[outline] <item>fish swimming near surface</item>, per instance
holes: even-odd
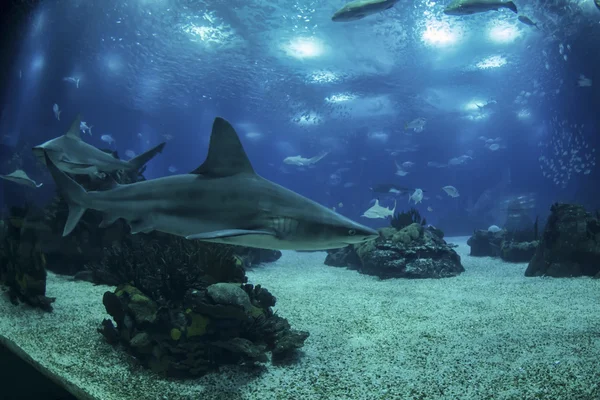
[[[454,0],[444,9],[444,13],[447,15],[459,16],[468,15],[490,11],[497,11],[501,8],[505,8],[509,9],[515,13],[518,13],[517,7],[514,2],[510,1],[488,0]]]
[[[19,169],[7,175],[0,175],[0,178],[17,183],[18,184],[32,188],[37,188],[41,187],[44,183],[37,183],[28,176],[25,171]]]
[[[335,22],[346,22],[358,20],[379,12],[392,8],[399,0],[356,0],[349,3],[334,13],[331,19]]]
[[[286,157],[283,161],[286,164],[291,165],[302,166],[306,166],[314,164],[318,162],[325,157],[328,153],[326,152],[320,155],[310,158],[305,158],[299,155],[297,156]]]
[[[118,170],[135,171],[139,170],[151,159],[163,150],[165,144],[164,142],[149,150],[127,161],[121,160],[91,145],[86,143],[81,139],[80,132],[81,117],[79,115],[74,121],[66,134],[50,140],[33,148],[33,152],[39,160],[45,163],[46,159],[45,153],[61,171],[76,175],[82,175],[97,176],[101,173],[110,173]]]
[[[526,25],[531,26],[538,28],[537,23],[534,23],[531,19],[526,16],[522,15],[518,15],[518,20]]]
[[[364,212],[362,216],[368,218],[373,219],[386,218],[389,216],[393,216],[395,212],[396,208],[396,201],[394,201],[394,207],[391,209],[386,207],[382,207],[379,203],[379,199],[375,199],[375,204]]]
[[[116,185],[110,190],[98,192],[94,191],[88,192],[56,166],[49,154],[45,155],[47,165],[59,190],[69,205],[69,214],[63,233],[64,237],[73,230],[86,209],[94,209],[104,213],[103,228],[121,217],[129,223],[132,234],[156,231],[203,241],[269,249],[308,250],[320,250],[345,247],[349,244],[360,243],[374,239],[379,236],[377,231],[353,221],[307,198],[263,178],[256,174],[233,127],[225,120],[218,117],[214,122],[210,139],[208,154],[203,164],[190,173],[143,181],[127,185]]]

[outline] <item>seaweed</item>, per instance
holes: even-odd
[[[394,215],[391,220],[391,226],[396,229],[399,230],[414,223],[417,223],[423,226],[427,225],[426,219],[421,217],[419,211],[412,207],[409,211],[405,211],[399,212]]]
[[[104,256],[101,261],[88,263],[85,268],[91,273],[93,282],[115,285],[130,283],[155,301],[163,299],[180,302],[188,288],[201,289],[217,282],[247,282],[241,263],[234,255],[232,246],[221,245],[189,240],[180,237],[158,233],[127,236],[124,240],[104,249]]]

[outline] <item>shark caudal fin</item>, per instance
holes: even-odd
[[[46,152],[44,154],[46,164],[57,186],[59,192],[64,198],[68,205],[69,211],[68,217],[63,232],[63,236],[67,236],[74,229],[84,213],[86,209],[82,204],[87,194],[85,190],[77,183],[63,172],[58,169]]]
[[[165,146],[166,142],[164,142],[151,149],[135,157],[127,162],[132,166],[132,169],[139,171],[144,165],[159,153],[161,153]]]

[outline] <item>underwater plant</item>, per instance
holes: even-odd
[[[412,207],[409,211],[405,211],[399,212],[394,215],[391,220],[391,226],[396,229],[399,230],[414,223],[418,223],[424,226],[427,224],[426,219],[421,217],[419,211]]]
[[[191,288],[200,289],[217,282],[247,282],[241,261],[234,256],[232,246],[221,245],[189,240],[175,236],[158,233],[147,234],[126,236],[121,242],[116,242],[110,247],[104,249],[104,257],[100,261],[87,264],[86,269],[92,273],[92,280],[97,283],[105,283],[115,285],[129,283],[154,300],[166,299],[172,301],[181,301],[186,291]]]

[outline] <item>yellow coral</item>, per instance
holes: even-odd
[[[170,334],[171,338],[176,341],[180,339],[181,335],[181,331],[179,329],[175,328],[173,328],[172,330],[171,328]]]
[[[251,316],[255,318],[257,318],[263,315],[264,314],[264,310],[261,308],[255,306],[251,306],[250,313]]]
[[[206,317],[200,314],[194,313],[193,312],[188,314],[191,316],[191,323],[188,327],[186,333],[187,337],[200,336],[206,334],[206,329],[210,320]]]

